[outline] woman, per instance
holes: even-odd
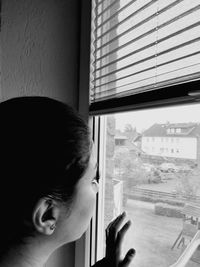
[[[0,222],[1,234],[0,267],[39,267],[43,266],[52,252],[62,245],[76,240],[86,231],[93,212],[98,185],[95,154],[88,126],[70,107],[58,101],[44,97],[21,97],[8,100],[0,104],[1,140],[0,154],[1,166],[1,218]],[[97,266],[128,266],[134,254],[134,249],[129,250],[124,259],[120,260],[120,249],[123,237],[130,225],[130,221],[120,228],[126,214],[122,214],[113,221],[106,230],[107,236],[107,245],[105,258],[98,262]]]

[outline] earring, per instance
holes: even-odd
[[[54,225],[53,223],[50,227],[51,230],[54,230],[56,227],[55,223]]]

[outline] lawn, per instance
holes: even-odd
[[[132,226],[125,238],[123,249],[123,255],[129,248],[134,247],[136,250],[136,257],[130,267],[167,267],[174,263],[178,258],[182,252],[182,248],[175,247],[172,251],[171,248],[173,244],[181,230],[182,226],[182,219],[168,217],[156,215],[154,213],[154,204],[140,201],[132,200],[129,199],[125,209],[128,215],[128,219],[132,219]],[[199,267],[200,265],[192,262],[187,265],[187,267]]]
[[[161,192],[171,193],[175,191],[176,189],[177,184],[177,180],[175,179],[171,179],[173,180],[166,180],[165,182],[156,184],[145,184],[137,185],[138,188],[146,189],[151,190],[153,190]]]

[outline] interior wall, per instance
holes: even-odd
[[[78,102],[78,71],[79,49],[79,0],[2,0],[2,15],[1,38],[1,82],[0,97],[1,101],[14,97],[28,95],[35,95],[48,96],[65,102],[77,108]],[[51,267],[57,266],[58,267],[74,266],[74,255],[75,245],[72,243],[63,247],[54,253],[50,258],[46,266]]]
[[[44,95],[65,101],[77,107],[78,62],[79,36],[79,0],[2,0],[2,20],[1,39],[2,61],[1,96],[2,100],[21,95]]]

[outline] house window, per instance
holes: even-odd
[[[176,133],[181,133],[181,128],[177,128],[176,131]]]
[[[125,140],[123,139],[115,139],[115,144],[119,146],[125,146]]]
[[[171,149],[171,153],[174,153],[174,149]]]
[[[122,249],[124,253],[130,244],[143,254],[138,253],[134,263],[140,266],[169,266],[177,261],[180,256],[180,251],[174,243],[176,239],[182,238],[183,223],[182,218],[177,218],[166,216],[167,211],[160,215],[167,205],[170,205],[170,211],[173,215],[174,206],[165,201],[167,192],[173,200],[174,193],[184,205],[193,194],[199,205],[196,189],[199,185],[192,174],[184,173],[184,179],[177,179],[183,177],[183,173],[176,173],[177,166],[172,163],[176,155],[170,146],[173,138],[166,148],[171,152],[166,157],[154,143],[155,150],[152,156],[150,147],[146,148],[143,137],[139,146],[125,149],[117,149],[112,141],[113,131],[107,128],[129,123],[133,125],[141,136],[150,136],[148,142],[152,136],[162,136],[166,134],[164,126],[160,131],[159,125],[169,120],[168,128],[173,123],[185,123],[184,119],[188,118],[188,110],[195,110],[191,120],[200,113],[199,98],[195,95],[195,91],[200,85],[200,59],[199,48],[200,44],[199,7],[199,1],[160,1],[131,1],[95,0],[92,14],[93,20],[92,26],[93,32],[91,39],[90,108],[90,116],[95,116],[95,121],[98,120],[98,134],[99,138],[97,143],[99,156],[98,160],[102,175],[98,200],[97,214],[98,227],[96,231],[95,256],[97,261],[103,256],[105,249],[105,228],[111,219],[125,209],[130,217],[134,216],[136,230],[132,229]],[[178,188],[174,181],[168,180],[172,187],[166,192],[167,184],[162,182],[163,177],[174,177],[181,183]],[[187,153],[182,160],[191,173],[190,160]],[[147,195],[150,189],[153,194],[152,198],[159,199],[157,203],[148,200]],[[168,134],[176,134],[174,126],[166,130]],[[113,115],[116,123],[110,124],[109,122]],[[190,144],[187,149],[195,149]],[[160,188],[157,193],[155,188]],[[193,185],[189,188],[188,183]],[[96,121],[94,126],[96,130]]]
[[[160,152],[163,153],[164,152],[164,148],[160,148]]]

